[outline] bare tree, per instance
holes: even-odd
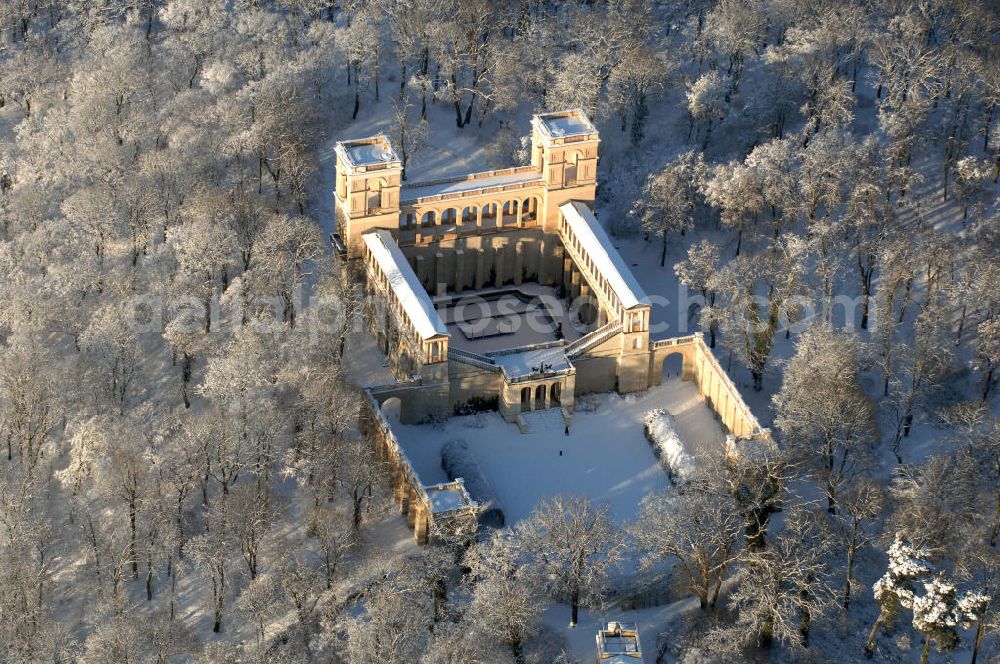
[[[729,568],[740,556],[738,541],[742,524],[735,503],[717,478],[701,477],[686,483],[683,492],[668,492],[664,494],[652,494],[644,499],[638,519],[628,527],[644,555],[640,566],[654,567],[668,558],[677,558],[690,591],[697,596],[702,610],[715,607],[723,581]]]
[[[729,601],[737,612],[734,624],[717,628],[714,643],[724,643],[728,652],[736,652],[752,644],[765,649],[777,641],[797,649],[807,647],[812,622],[825,616],[835,605],[826,559],[829,545],[817,526],[815,513],[800,510],[790,515],[783,528],[766,549],[747,551],[740,580]]]
[[[310,512],[307,522],[307,534],[316,541],[322,555],[323,569],[326,588],[331,589],[340,566],[357,545],[357,540],[350,514],[334,507],[323,505]]]
[[[622,544],[616,528],[610,519],[608,506],[594,506],[588,498],[558,495],[550,499],[543,499],[530,518],[519,527],[518,534],[522,546],[532,556],[534,564],[554,596],[569,603],[571,611],[570,627],[574,627],[577,623],[579,605],[596,606],[603,600],[609,570],[618,563],[622,554]]]
[[[392,100],[393,114],[392,135],[402,163],[402,179],[406,180],[406,171],[409,160],[426,146],[429,130],[426,118],[421,118],[415,123],[411,117],[410,110],[413,105],[410,101],[408,96],[402,94],[401,98]]]
[[[275,578],[278,599],[294,613],[299,636],[306,653],[310,653],[310,642],[316,628],[317,608],[325,588],[324,574],[314,561],[303,555],[290,552],[285,554],[277,564]]]
[[[469,578],[472,583],[472,600],[468,610],[469,621],[480,630],[505,644],[518,664],[524,663],[524,651],[528,640],[538,628],[538,619],[544,603],[538,593],[538,584],[530,569],[526,566],[516,545],[507,533],[498,531],[487,541],[473,547],[466,556],[465,563],[469,569]]]
[[[836,520],[839,538],[845,549],[846,566],[843,596],[843,609],[848,612],[852,598],[852,591],[855,585],[855,563],[858,551],[872,542],[875,535],[870,529],[874,522],[881,514],[884,503],[884,491],[878,482],[869,478],[864,478],[851,486],[842,494],[839,504],[841,508]]]
[[[966,454],[939,454],[931,457],[919,466],[904,466],[893,481],[889,490],[896,500],[896,509],[890,521],[895,529],[916,545],[930,550],[935,556],[955,560],[970,532],[981,531],[985,515],[976,507],[980,505],[977,483],[977,461]]]
[[[9,340],[5,351],[0,358],[1,365],[0,378],[0,429],[6,442],[8,461],[14,461],[15,451],[22,473],[30,481],[50,442],[53,429],[63,415],[62,406],[57,396],[57,385],[53,382],[56,376],[50,367],[52,360],[47,357],[41,345],[32,339],[17,335]]]
[[[351,517],[352,528],[355,533],[360,529],[365,511],[371,504],[386,477],[383,465],[374,459],[373,441],[368,436],[347,436],[339,445],[340,457],[338,477],[338,483],[347,496],[351,506]]]
[[[836,513],[838,491],[849,482],[878,439],[874,405],[858,384],[859,362],[857,340],[849,333],[838,333],[824,323],[811,328],[799,338],[795,354],[786,364],[781,391],[772,400],[776,412],[775,424],[782,433],[787,447],[817,479],[827,499],[827,508],[830,513]]]
[[[350,661],[369,661],[375,664],[410,664],[425,649],[430,637],[430,627],[432,623],[432,610],[427,597],[415,587],[408,576],[397,571],[390,571],[385,577],[374,580],[364,595],[363,611],[346,621],[347,640],[345,653]]]
[[[729,455],[722,463],[722,475],[728,491],[735,501],[737,509],[743,521],[748,549],[761,549],[765,547],[765,540],[771,516],[781,509],[784,491],[794,469],[784,454],[770,437],[741,441],[738,455]]]
[[[208,515],[209,527],[206,532],[193,538],[190,543],[191,556],[195,564],[209,577],[211,588],[210,610],[213,617],[213,632],[221,632],[228,597],[232,583],[229,577],[228,557],[232,546],[232,535],[228,525],[230,518],[226,512],[228,505],[222,500],[210,507]]]

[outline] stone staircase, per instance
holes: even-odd
[[[548,409],[525,413],[518,414],[518,427],[522,433],[546,433],[554,435],[563,435],[566,427],[566,422],[561,408],[556,407]]]

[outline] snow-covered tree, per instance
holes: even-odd
[[[754,389],[760,391],[763,386],[763,375],[774,346],[775,336],[783,320],[790,325],[802,303],[805,245],[797,236],[787,234],[775,242],[774,250],[754,256],[739,256],[718,270],[707,283],[708,288],[717,293],[715,304],[702,310],[703,327],[707,327],[717,320],[722,334],[722,343],[744,361],[752,376]]]
[[[579,606],[598,606],[603,602],[609,571],[619,563],[623,552],[621,538],[610,518],[608,506],[595,505],[586,497],[557,495],[550,499],[543,499],[530,518],[519,525],[518,536],[524,549],[532,553],[532,563],[536,568],[541,579],[555,598],[569,603],[571,612],[570,627],[576,627]]]
[[[714,69],[701,76],[689,86],[687,91],[688,111],[690,115],[692,129],[695,122],[699,122],[699,130],[703,124],[704,130],[702,145],[703,152],[707,148],[714,124],[724,119],[728,111],[728,95],[733,84]]]
[[[887,572],[873,585],[874,596],[879,605],[879,614],[871,631],[865,649],[866,654],[871,655],[875,648],[875,637],[880,626],[893,621],[902,609],[912,610],[918,593],[917,583],[930,577],[936,571],[930,561],[931,557],[929,550],[913,547],[901,534],[897,534],[887,552],[888,560]]]
[[[678,560],[689,590],[698,597],[700,607],[704,610],[715,607],[722,584],[729,568],[740,556],[738,540],[742,524],[732,496],[726,494],[724,486],[717,478],[702,477],[686,483],[683,492],[671,491],[664,494],[651,494],[644,499],[637,520],[628,527],[643,554],[642,566],[655,567],[669,557]]]
[[[812,622],[823,618],[835,604],[826,561],[829,545],[817,527],[815,514],[800,510],[792,514],[779,534],[771,541],[766,549],[747,551],[743,561],[744,566],[738,585],[728,600],[736,612],[735,623],[716,628],[713,640],[723,651],[735,655],[751,644],[767,649],[776,641],[797,649],[807,647]]]
[[[533,636],[538,628],[538,619],[544,605],[543,598],[538,594],[539,586],[531,570],[526,564],[518,545],[507,533],[497,532],[487,541],[474,546],[465,557],[465,563],[469,570],[469,576],[473,583],[471,604],[468,609],[469,620],[480,630],[506,645],[516,662],[523,661],[528,640]]]
[[[674,271],[680,283],[701,293],[704,303],[702,307],[706,306],[710,307],[714,305],[716,294],[708,289],[708,285],[713,274],[718,270],[720,255],[719,247],[704,238],[700,243],[688,248],[688,258],[675,264]],[[713,320],[706,321],[710,348],[714,348],[716,344],[716,336],[718,321]],[[693,312],[685,312],[689,316]]]
[[[41,343],[29,336],[17,335],[9,338],[0,358],[0,427],[6,442],[6,457],[9,462],[16,458],[22,475],[29,483],[52,441],[53,429],[63,415],[64,403],[60,398],[54,362]]]
[[[985,189],[991,173],[989,161],[978,159],[972,156],[966,156],[956,161],[954,165],[954,182],[956,196],[962,205],[963,213],[963,220],[968,218],[970,207],[976,204]]]
[[[688,150],[669,163],[663,171],[650,177],[646,184],[644,196],[638,204],[637,213],[647,234],[659,236],[662,242],[660,260],[661,268],[665,263],[669,236],[675,233],[683,234],[694,227],[694,213],[697,200],[698,188],[706,170],[702,155]]]
[[[737,232],[735,255],[739,257],[743,245],[744,235],[747,230],[754,232],[758,216],[763,209],[764,204],[761,179],[759,173],[737,162],[731,162],[714,167],[711,177],[706,179],[702,191],[707,203],[719,209],[721,222],[727,227]]]
[[[902,467],[890,486],[890,493],[895,497],[896,509],[891,519],[896,530],[905,534],[910,541],[939,553],[941,557],[957,559],[971,533],[983,533],[984,512],[978,491],[978,460],[965,453],[940,453],[929,458],[920,465]]]
[[[424,651],[431,636],[432,610],[429,599],[417,588],[406,574],[394,569],[384,579],[376,580],[365,594],[363,612],[346,620],[346,655],[350,661],[369,661],[375,664],[405,664],[415,661],[417,654]]]
[[[977,620],[981,611],[990,601],[988,596],[975,592],[968,592],[959,597],[956,587],[940,572],[930,582],[923,581],[924,593],[914,598],[912,604],[914,630],[925,636],[921,656],[921,664],[928,663],[930,645],[933,640],[938,651],[953,650],[960,640],[959,629],[966,629]]]
[[[837,332],[825,324],[818,324],[803,333],[797,342],[795,354],[785,366],[781,390],[774,396],[775,424],[782,434],[785,444],[817,480],[826,497],[828,512],[836,513],[839,492],[864,465],[878,436],[874,405],[858,383],[860,368],[858,343],[851,333]]]

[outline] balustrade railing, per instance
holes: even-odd
[[[457,348],[448,348],[448,355],[449,359],[468,364],[483,369],[494,372],[500,372],[501,369],[491,358]]]
[[[621,322],[616,321],[608,324],[589,333],[569,344],[566,348],[566,356],[572,358],[580,355],[622,331],[622,326]]]

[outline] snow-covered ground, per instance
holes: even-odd
[[[403,425],[393,420],[393,429],[424,484],[430,484],[449,480],[441,467],[440,450],[445,442],[460,438],[466,440],[494,488],[509,522],[516,522],[529,516],[541,498],[560,494],[585,494],[598,502],[608,502],[617,523],[622,524],[634,518],[639,501],[648,493],[665,489],[669,481],[643,433],[643,415],[652,408],[664,408],[672,414],[688,452],[694,454],[721,454],[723,436],[713,414],[697,394],[695,384],[674,379],[639,395],[602,394],[592,397],[598,406],[595,412],[574,412],[568,437],[561,428],[521,434],[515,425],[506,422],[495,412],[452,418],[442,425]]]
[[[609,502],[619,523],[629,519],[646,491],[664,487],[667,481],[642,434],[642,415],[656,406],[672,412],[689,454],[701,451],[690,431],[713,431],[721,437],[710,411],[697,398],[693,385],[673,381],[640,397],[601,396],[597,413],[576,412],[568,439],[546,419],[537,423],[538,432],[523,435],[495,414],[454,419],[439,428],[393,425],[425,483],[445,480],[438,456],[441,444],[456,437],[468,440],[513,522],[529,514],[539,498],[559,492],[584,493]],[[646,149],[633,151],[609,123],[602,128],[597,215],[627,265],[652,302],[652,338],[680,336],[698,330],[694,293],[687,293],[678,282],[672,266],[686,257],[687,248],[705,238],[720,245],[724,263],[735,254],[735,238],[712,223],[700,223],[693,232],[669,236],[664,266],[660,265],[661,246],[656,237],[647,242],[625,217],[631,191],[638,190],[647,175],[682,149],[687,126],[681,85],[671,89],[648,128]],[[438,104],[430,108],[430,145],[413,159],[408,169],[414,181],[459,175],[489,168],[482,144],[490,138],[490,131],[456,130],[450,110]],[[665,607],[623,612],[614,603],[604,612],[581,611],[579,627],[568,630],[568,606],[552,603],[542,619],[566,638],[571,655],[579,661],[594,661],[594,635],[602,620],[619,619],[638,622],[647,663],[655,660],[656,636],[682,615],[691,600],[685,599]],[[857,661],[874,616],[870,592],[860,592],[849,616],[837,624],[817,628],[811,656],[819,661]],[[792,355],[797,333],[787,338],[781,330],[764,374],[763,391],[753,391],[747,369],[721,345],[713,351],[730,374],[749,406],[765,427],[772,423],[771,396],[781,387],[781,361]],[[908,194],[938,230],[961,232],[960,210],[954,198],[942,203],[939,146],[913,162],[927,180]],[[949,430],[934,426],[931,406],[920,410],[911,435],[902,444],[906,463],[916,463],[949,448]],[[334,128],[333,134],[346,138],[376,133],[389,127],[387,104],[367,106],[370,115]],[[861,136],[877,130],[877,102],[869,79],[859,76],[857,115],[853,128]],[[720,130],[705,156],[712,163],[743,157],[748,146],[742,139],[729,141]],[[878,655],[886,660],[916,662],[920,650],[903,628],[891,637],[895,644]],[[884,571],[882,554],[866,550],[858,564],[858,577],[864,586]],[[887,483],[898,464],[884,443],[870,472]],[[846,268],[836,291],[856,295],[856,273]],[[867,392],[879,397],[878,372],[869,370],[860,378]],[[510,120],[510,126],[527,128],[522,117]],[[959,651],[953,661],[967,661],[968,651]],[[333,182],[331,153],[328,174],[322,181]],[[865,341],[869,334],[857,328],[852,326]],[[748,73],[747,89],[752,89],[752,73]],[[701,448],[717,448],[717,440]],[[835,323],[846,322],[835,313]],[[378,368],[378,359],[366,365]]]

